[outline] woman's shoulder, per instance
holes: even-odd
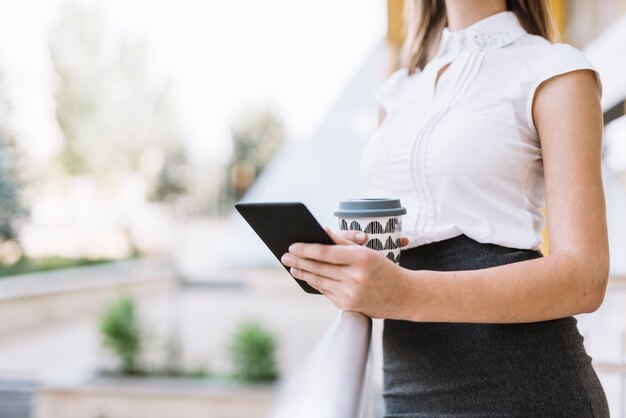
[[[599,74],[594,66],[580,49],[570,44],[564,43],[554,43],[541,36],[530,34],[526,34],[518,39],[511,50],[515,53],[522,55],[520,57],[530,68],[536,85],[537,85],[548,79],[558,75],[578,70],[587,69],[594,71],[598,87],[601,92],[602,88]]]
[[[570,44],[564,43],[554,43],[541,36],[531,34],[527,34],[518,39],[515,43],[513,50],[517,53],[523,54],[526,62],[534,64],[533,67],[537,76],[551,67],[588,67],[593,69],[593,66],[581,50]]]
[[[602,85],[599,73],[581,50],[567,43],[554,43],[538,35],[527,34],[519,38],[511,50],[518,55],[518,62],[524,62],[526,67],[530,69],[529,89],[526,104],[526,117],[531,129],[535,129],[532,119],[532,107],[536,91],[541,84],[554,77],[578,70],[592,70],[596,77],[596,82],[600,94],[602,94]]]

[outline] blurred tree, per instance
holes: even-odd
[[[157,178],[156,186],[150,195],[150,199],[158,201],[166,201],[172,197],[179,196],[187,192],[187,188],[188,176],[185,155],[181,152],[169,152]]]
[[[17,237],[16,222],[25,212],[20,199],[20,191],[22,184],[19,177],[17,162],[17,151],[15,146],[15,142],[7,126],[10,107],[4,89],[3,77],[0,73],[0,243],[3,241],[16,241]],[[8,247],[15,247],[15,245],[11,245]],[[4,254],[2,258],[5,259]]]
[[[146,182],[148,194],[163,201],[169,193],[182,193],[185,189],[184,167],[186,162],[179,130],[173,113],[169,83],[149,82],[147,51],[141,44],[124,42],[115,44],[105,37],[105,28],[98,9],[70,3],[64,8],[60,19],[50,32],[49,45],[53,66],[57,75],[56,102],[56,118],[65,139],[65,144],[61,158],[66,171],[71,175],[85,174],[109,180],[120,172],[129,171],[141,173]]]
[[[285,128],[283,123],[275,113],[268,109],[244,109],[231,124],[231,132],[233,144],[233,151],[231,161],[228,166],[230,175],[229,180],[231,197],[237,200],[241,197],[275,154],[285,141]]]

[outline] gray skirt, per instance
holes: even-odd
[[[531,323],[503,324],[445,323],[423,323],[385,319],[383,335],[383,364],[385,417],[589,417],[609,417],[609,411],[606,396],[583,345],[583,338],[578,330],[576,318],[570,317]],[[493,244],[480,243],[464,235],[402,251],[399,265],[412,270],[449,271],[479,269],[543,257],[539,251],[509,248]]]

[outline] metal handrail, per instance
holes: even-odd
[[[269,418],[358,418],[363,415],[365,402],[366,374],[372,328],[372,319],[358,312],[341,311],[338,317],[326,332],[302,367],[281,388],[278,400]]]

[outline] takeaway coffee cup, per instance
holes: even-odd
[[[387,198],[365,198],[361,199],[349,199],[341,201],[338,209],[333,214],[338,218],[340,230],[358,230],[368,234],[367,247],[380,251],[389,259],[398,264],[400,260],[402,215],[406,214],[406,208],[402,207],[399,199]]]

